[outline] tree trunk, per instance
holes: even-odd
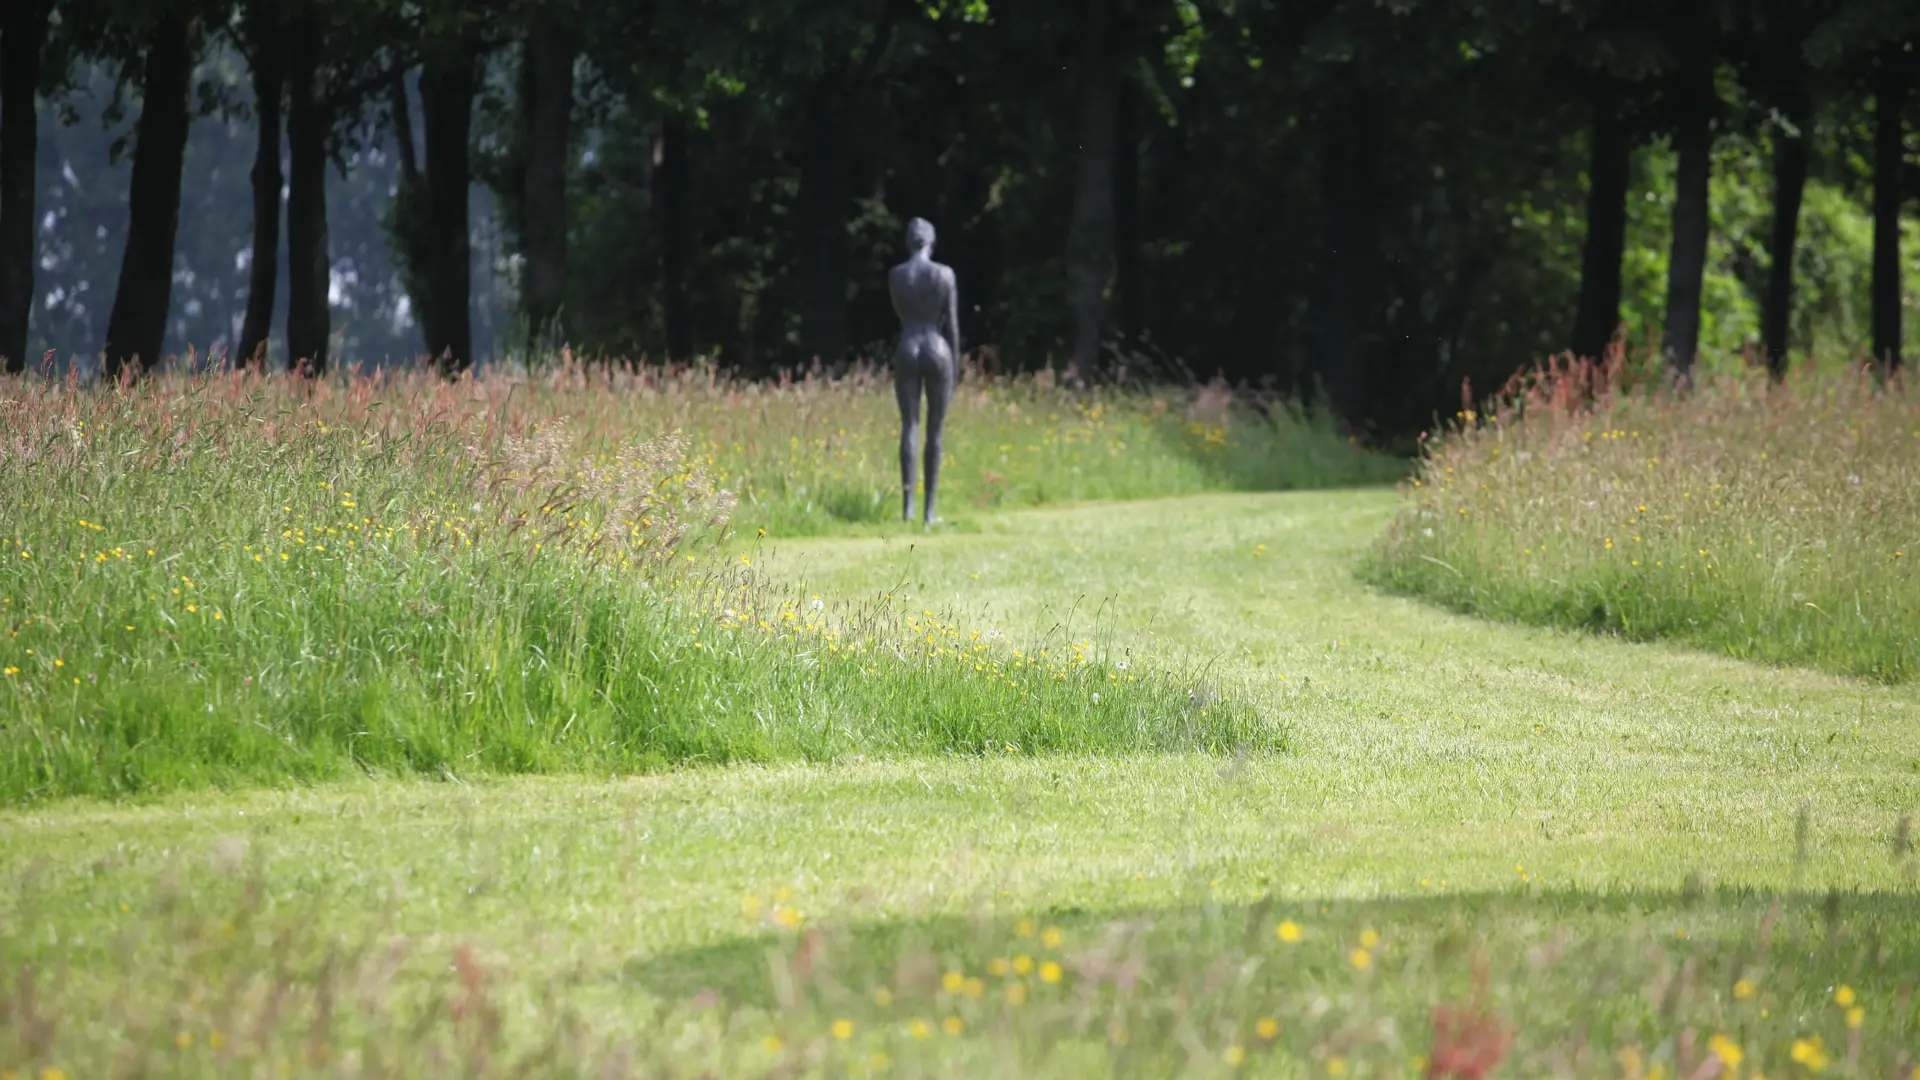
[[[526,46],[528,147],[523,178],[523,242],[526,267],[522,298],[524,312],[535,340],[557,347],[565,339],[558,326],[567,284],[568,245],[567,188],[573,106],[573,72],[577,46],[571,31],[549,12],[534,15]]]
[[[1146,328],[1144,305],[1144,286],[1141,256],[1141,215],[1138,120],[1140,112],[1139,95],[1124,83],[1120,93],[1116,130],[1116,150],[1114,176],[1115,232],[1115,328],[1130,350],[1137,347]]]
[[[175,13],[160,15],[147,51],[142,78],[143,109],[136,126],[136,145],[129,186],[129,226],[104,350],[106,374],[117,378],[130,362],[141,374],[158,364],[169,316],[175,242],[178,229],[184,155],[190,120],[190,88],[197,23]]]
[[[267,366],[266,352],[276,305],[283,178],[281,163],[282,99],[287,80],[286,39],[273,4],[261,0],[250,6],[251,29],[255,38],[250,62],[257,121],[257,152],[250,176],[254,219],[248,298],[237,356],[241,364]]]
[[[419,84],[424,127],[427,258],[426,288],[429,311],[427,350],[446,373],[465,371],[471,366],[469,191],[471,179],[470,144],[473,98],[476,88],[476,54],[468,41],[453,41],[428,49]]]
[[[1665,357],[1670,377],[1679,385],[1689,385],[1698,350],[1703,282],[1709,231],[1709,197],[1713,63],[1702,40],[1701,28],[1695,25],[1683,36],[1676,98],[1678,111],[1674,141],[1677,154],[1676,185],[1666,299],[1665,330]],[[1695,14],[1691,20],[1697,24],[1702,16]]]
[[[431,309],[431,296],[427,287],[429,252],[426,224],[426,192],[415,143],[406,73],[395,70],[388,83],[389,109],[394,130],[399,167],[399,175],[387,223],[397,268],[415,322],[422,330],[423,343],[438,340],[441,336]]]
[[[1074,317],[1073,368],[1083,378],[1098,377],[1105,324],[1105,293],[1114,271],[1114,238],[1115,146],[1121,72],[1114,52],[1111,0],[1088,0],[1082,32],[1080,69],[1079,162],[1066,254],[1067,287]]]
[[[1316,372],[1335,412],[1357,427],[1367,420],[1372,407],[1368,397],[1369,375],[1362,323],[1374,289],[1376,273],[1377,175],[1378,110],[1368,87],[1351,85],[1333,90],[1333,102],[1322,119],[1322,157],[1323,211],[1326,223],[1326,252],[1320,272],[1321,292],[1317,313]],[[1349,71],[1344,78],[1356,81],[1358,73]]]
[[[1142,206],[1142,240],[1150,245],[1165,239],[1185,235],[1185,225],[1192,207],[1190,199],[1189,125],[1183,124],[1156,130],[1151,153],[1143,157],[1151,176]],[[1143,260],[1139,323],[1140,328],[1156,328],[1165,334],[1168,321],[1177,319],[1179,268],[1168,259]],[[1288,370],[1277,372],[1284,380],[1287,392],[1301,394],[1304,374],[1297,351],[1275,349],[1288,355]]]
[[[1789,359],[1791,310],[1794,280],[1794,260],[1800,211],[1809,165],[1805,134],[1806,110],[1797,108],[1789,120],[1800,128],[1793,133],[1779,132],[1776,138],[1773,162],[1773,217],[1770,241],[1768,276],[1762,314],[1762,340],[1769,372],[1776,380],[1785,376]]]
[[[807,90],[803,105],[800,189],[798,195],[798,282],[802,358],[832,364],[844,358],[848,347],[847,294],[849,251],[847,224],[852,204],[852,175],[848,111],[852,103],[843,86],[843,75],[833,71],[815,81]]]
[[[288,124],[290,171],[288,198],[289,303],[287,325],[289,360],[295,369],[316,375],[327,370],[330,348],[330,266],[325,183],[331,124],[319,19],[307,15],[294,22],[290,48],[290,102]]]
[[[1900,244],[1900,211],[1902,207],[1904,115],[1906,93],[1904,56],[1895,50],[1883,57],[1875,88],[1875,111],[1872,274],[1871,293],[1872,348],[1874,361],[1889,375],[1900,367],[1902,330]]]
[[[1573,343],[1574,355],[1594,360],[1603,357],[1618,328],[1622,286],[1622,264],[1626,235],[1628,190],[1633,144],[1625,124],[1615,116],[1596,115],[1591,135],[1586,235],[1582,255],[1581,284]]]
[[[35,230],[35,174],[37,155],[37,90],[51,7],[48,0],[10,0],[0,18],[0,370],[15,373],[25,370],[27,329],[34,296]]]
[[[688,284],[688,259],[691,243],[688,207],[687,122],[682,114],[672,111],[662,120],[660,165],[656,175],[662,244],[662,291],[668,357],[677,361],[691,360],[694,352]]]

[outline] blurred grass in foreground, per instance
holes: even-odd
[[[532,979],[518,967],[528,958],[393,925],[402,882],[346,936],[315,930],[319,915],[353,902],[314,882],[292,895],[260,872],[242,838],[196,853],[145,895],[129,895],[117,914],[83,919],[42,909],[30,882],[2,925],[66,927],[58,946],[9,935],[0,951],[0,1059],[33,1076],[600,1076],[604,1077],[1085,1076],[1486,1077],[1911,1077],[1920,1030],[1910,976],[1920,962],[1914,895],[1769,895],[1698,887],[1605,893],[1516,885],[1504,891],[1359,900],[1298,897],[1224,903],[1195,881],[1190,903],[1127,913],[914,918],[817,927],[786,888],[740,894],[737,936],[652,957],[576,949],[566,974]],[[529,942],[568,943],[568,928],[525,923]]]
[[[1881,385],[1867,372],[1795,375],[1777,386],[1760,374],[1707,375],[1689,392],[1622,388],[1618,368],[1555,364],[1514,385],[1490,417],[1464,413],[1436,438],[1407,488],[1407,504],[1373,552],[1364,573],[1374,583],[1488,616],[1617,632],[1634,639],[1669,637],[1743,658],[1799,663],[1886,681],[1911,680],[1920,661],[1920,398],[1908,381]]]

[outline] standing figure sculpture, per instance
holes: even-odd
[[[956,279],[952,268],[931,260],[936,231],[929,222],[916,217],[906,227],[910,257],[889,272],[889,292],[902,329],[895,355],[896,395],[902,422],[900,453],[904,520],[912,521],[915,474],[915,444],[923,387],[928,407],[925,447],[923,516],[926,524],[934,523],[937,484],[942,454],[943,425],[957,376],[960,352]]]

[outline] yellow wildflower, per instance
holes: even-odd
[[[1812,1072],[1820,1072],[1827,1066],[1828,1060],[1821,1037],[1816,1035],[1809,1038],[1796,1039],[1791,1046],[1790,1055],[1793,1061],[1802,1065]]]

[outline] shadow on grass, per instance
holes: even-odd
[[[1270,417],[1244,410],[1235,414],[1236,434],[1229,439],[1224,430],[1204,423],[1190,423],[1183,432],[1163,427],[1158,433],[1169,452],[1191,459],[1212,480],[1216,491],[1253,492],[1339,489],[1395,485],[1412,471],[1412,461],[1395,453],[1374,451],[1342,436],[1334,428],[1330,413],[1324,410],[1312,413],[1282,403]]]
[[[905,1042],[976,1031],[995,1043],[997,1056],[1055,1074],[1171,1075],[1195,1069],[1346,1075],[1518,1075],[1723,1076],[1744,1058],[1766,1074],[1813,1074],[1838,1061],[1853,1075],[1908,1076],[1916,1034],[1912,981],[1920,969],[1920,898],[1914,894],[1813,894],[1691,888],[1612,892],[1532,888],[1508,892],[1392,897],[1376,900],[1276,899],[1250,904],[1197,903],[1098,915],[1064,910],[1044,919],[947,917],[757,934],[624,964],[620,981],[651,996],[788,1019],[788,1030],[822,1033],[875,1030]]]
[[[1164,976],[1183,977],[1253,961],[1310,981],[1390,978],[1397,972],[1464,986],[1472,972],[1583,983],[1669,961],[1686,964],[1705,986],[1718,971],[1729,991],[1742,973],[1785,962],[1795,982],[1884,986],[1891,993],[1920,973],[1920,893],[1772,892],[1746,888],[1599,891],[1534,887],[1502,892],[1448,893],[1375,899],[1266,899],[1247,905],[1204,902],[1094,913],[1067,908],[1039,917],[941,915],[925,918],[811,926],[781,901],[743,897],[743,933],[718,943],[629,960],[619,968],[619,980],[669,998],[715,992],[740,1005],[777,1006],[781,966],[801,965],[849,992],[891,985],[906,970],[931,964],[936,991],[948,970],[984,976],[995,959],[1052,957],[1068,971],[1111,977],[1125,958]]]

